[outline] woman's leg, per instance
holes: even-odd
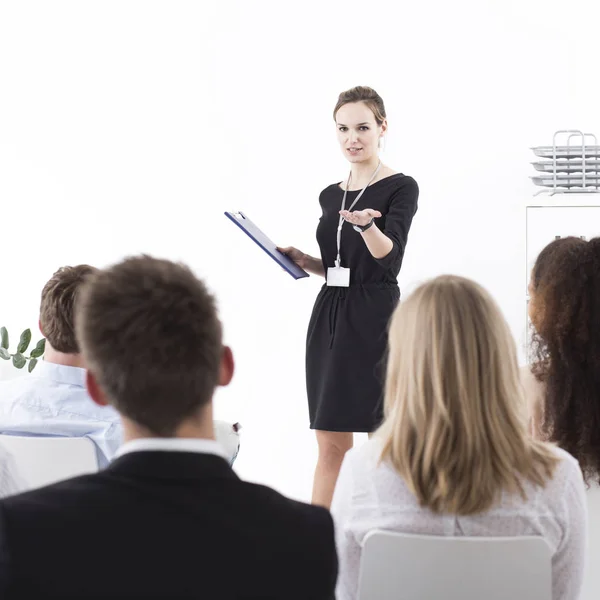
[[[313,504],[319,505],[329,508],[331,503],[335,486],[343,458],[345,454],[353,445],[353,433],[349,432],[336,432],[316,430],[316,434],[319,451],[318,460],[315,472],[314,479],[312,499]]]

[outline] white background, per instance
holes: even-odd
[[[37,2],[0,0],[0,321],[14,333],[36,324],[40,288],[58,266],[87,262],[101,267],[129,254],[142,252],[187,261],[218,295],[228,343],[234,348],[239,367],[233,384],[216,395],[216,416],[243,423],[243,446],[235,468],[242,477],[268,484],[295,498],[309,499],[317,447],[308,426],[304,381],[304,341],[312,303],[321,283],[315,276],[295,283],[226,220],[222,211],[242,209],[278,243],[318,254],[314,233],[319,214],[319,190],[345,176],[348,168],[336,145],[332,110],[340,91],[359,84],[373,86],[386,101],[390,126],[384,162],[418,180],[422,192],[401,275],[403,295],[428,276],[450,272],[471,276],[489,288],[499,302],[520,344],[523,339],[525,206],[535,190],[528,178],[532,174],[530,145],[550,144],[554,130],[572,127],[600,133],[598,67],[597,1],[497,0],[338,2],[163,1]]]

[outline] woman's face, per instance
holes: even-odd
[[[344,104],[338,111],[336,117],[337,136],[342,152],[349,162],[356,163],[367,161],[378,154],[378,146],[380,138],[387,127],[386,122],[379,126],[371,109],[362,102]]]

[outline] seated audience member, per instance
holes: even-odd
[[[529,289],[529,313],[533,331],[530,349],[532,356],[531,366],[522,371],[533,435],[537,438],[554,442],[577,458],[587,483],[600,483],[600,238],[595,238],[588,242],[576,237],[565,237],[551,242],[539,255],[533,268]]]
[[[104,468],[114,456],[122,440],[122,431],[117,412],[110,406],[99,406],[92,402],[85,387],[85,371],[74,329],[74,305],[78,292],[86,277],[97,270],[89,265],[78,265],[61,267],[46,284],[42,292],[39,324],[41,332],[47,338],[44,359],[38,363],[31,376],[0,382],[0,433],[27,436],[33,435],[69,437],[88,437],[96,446],[99,467]],[[239,450],[239,436],[236,426],[218,420],[215,424],[217,439],[227,448],[229,460],[232,465]]]
[[[120,445],[122,436],[117,412],[111,406],[100,406],[92,402],[85,388],[85,369],[74,329],[74,304],[83,283],[96,269],[88,265],[61,267],[44,286],[41,296],[39,323],[42,334],[46,339],[44,359],[39,361],[31,375],[0,382],[0,434],[72,437],[88,437],[96,446],[99,466],[104,468],[112,458]]]
[[[332,598],[337,572],[333,522],[328,510],[293,501],[266,487],[241,481],[228,465],[221,447],[214,439],[212,399],[216,386],[230,383],[234,367],[231,350],[223,346],[221,328],[212,296],[187,267],[167,261],[144,256],[129,259],[93,275],[81,290],[76,313],[76,329],[88,370],[86,383],[92,399],[100,406],[112,405],[120,414],[125,440],[115,460],[103,471],[61,482],[0,501],[0,597],[7,600],[15,598],[149,598],[272,599],[299,600]]]
[[[577,598],[581,586],[586,538],[585,497],[582,475],[575,459],[564,451],[531,438],[527,430],[514,341],[499,309],[485,290],[475,283],[457,276],[441,276],[421,286],[396,309],[389,328],[389,352],[385,390],[385,422],[368,442],[346,454],[334,495],[332,507],[340,565],[337,600],[356,598],[362,540],[373,529],[444,536],[541,536],[552,550],[553,600],[571,600]]]
[[[553,241],[540,253],[533,268],[529,288],[530,295],[529,308],[532,331],[530,348],[531,365],[522,370],[523,383],[527,399],[532,433],[538,439],[554,442],[578,460],[587,484],[588,528],[590,567],[600,552],[600,237],[587,241],[574,237],[568,237]],[[592,567],[586,569],[581,600],[595,600],[599,597],[600,574]]]

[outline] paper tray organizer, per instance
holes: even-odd
[[[596,135],[576,130],[558,130],[553,137],[553,144],[549,146],[541,146],[531,148],[535,155],[546,160],[531,162],[535,169],[541,173],[530,177],[535,185],[546,189],[539,190],[535,195],[546,192],[551,194],[560,193],[600,193],[600,149]],[[592,144],[587,144],[586,140],[593,140]],[[562,136],[562,143],[556,143]]]

